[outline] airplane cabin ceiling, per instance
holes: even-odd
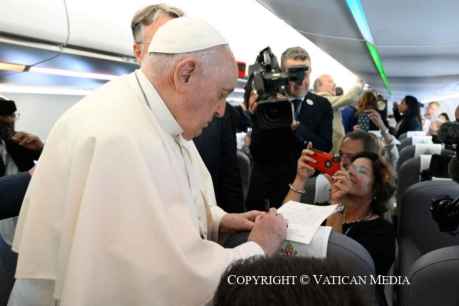
[[[361,0],[372,33],[390,82],[393,94],[392,99],[397,99],[407,94],[413,94],[422,99],[457,94],[459,87],[459,21],[456,16],[459,11],[459,0],[434,1],[430,0],[388,0],[384,1],[368,0]],[[358,28],[344,0],[256,0],[262,5],[296,29],[323,50],[375,88],[384,93],[383,84],[378,76]],[[151,2],[144,0],[135,0],[116,3],[108,0],[80,0],[67,2],[71,28],[70,45],[128,56],[132,56],[130,30],[128,25],[133,14],[138,8]],[[7,33],[61,44],[66,40],[67,32],[63,0],[30,1],[26,0],[2,0],[2,6],[9,11],[0,18],[0,33]],[[263,32],[263,24],[254,23],[259,30]]]
[[[459,11],[459,1],[455,0],[436,1],[428,0],[389,0],[385,1],[361,0],[373,38],[379,50],[384,67],[392,88],[393,98],[397,99],[407,94],[413,94],[423,99],[435,96],[444,96],[459,92],[459,21],[456,16]],[[377,74],[358,28],[344,0],[257,0],[263,5],[312,41],[317,45],[378,90],[384,91],[382,82]]]

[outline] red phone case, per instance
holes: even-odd
[[[340,162],[339,158],[330,153],[319,151],[315,151],[311,158],[315,159],[317,163],[308,163],[308,165],[319,171],[319,172],[327,174],[331,176],[341,169]]]

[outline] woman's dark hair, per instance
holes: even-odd
[[[392,196],[395,191],[395,178],[394,173],[391,166],[379,155],[372,152],[362,152],[355,156],[352,160],[354,161],[360,158],[365,158],[370,160],[372,164],[373,176],[373,185],[372,189],[373,193],[373,200],[371,204],[371,207],[374,213],[380,215],[387,211],[387,202]]]
[[[347,271],[334,260],[330,259],[320,259],[296,256],[275,256],[273,257],[253,257],[235,262],[226,270],[221,279],[213,300],[213,306],[275,306],[279,305],[298,306],[308,305],[313,306],[364,306],[364,298],[357,285],[350,285],[326,284],[320,281],[316,282],[314,277],[327,277],[348,275]],[[309,277],[310,283],[301,283],[305,275]],[[271,283],[275,279],[279,281],[283,279],[282,283]],[[237,279],[242,280],[251,279],[246,282],[237,282]],[[254,282],[257,277],[257,283]]]
[[[404,116],[408,118],[415,117],[421,126],[422,126],[422,122],[421,111],[420,112],[421,105],[418,101],[416,97],[409,95],[407,95],[403,100],[406,104],[408,108],[408,109],[404,114]]]
[[[440,113],[439,116],[440,118],[440,116],[444,116],[446,120],[446,122],[450,122],[450,119],[447,113],[443,112],[444,113]]]

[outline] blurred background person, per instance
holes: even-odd
[[[438,119],[442,120],[444,122],[450,122],[450,119],[447,113],[443,112],[444,113],[440,113],[438,117]]]
[[[226,103],[225,108],[225,115],[221,118],[214,118],[198,137],[193,140],[199,153],[211,175],[215,193],[218,207],[219,206],[227,212],[234,213],[239,213],[244,211],[242,185],[241,177],[237,159],[236,150],[237,150],[235,129],[233,127],[232,110],[232,106]]]
[[[436,101],[433,101],[427,104],[426,110],[423,117],[422,129],[426,134],[429,130],[431,125],[434,121],[436,121],[440,111],[440,103]]]
[[[398,143],[397,139],[393,135],[389,133],[389,129],[388,127],[382,118],[380,113],[372,109],[366,111],[371,121],[376,128],[376,130],[380,132],[381,137],[379,138],[381,146],[381,152],[378,153],[395,169],[399,158],[399,152],[396,144]]]
[[[351,123],[353,130],[357,129],[357,128],[365,131],[374,130],[379,130],[378,126],[369,118],[367,111],[371,110],[375,111],[379,113],[378,108],[378,101],[376,95],[371,91],[365,91],[358,101],[356,107],[356,111],[351,121]],[[386,126],[388,125],[386,118],[381,117],[381,118]]]
[[[163,3],[160,4],[150,5],[144,7],[136,12],[131,21],[131,30],[134,42],[132,47],[134,55],[138,64],[141,64],[142,60],[148,53],[148,48],[153,36],[161,26],[172,19],[184,16],[184,12],[180,9]]]
[[[441,113],[437,116],[436,120],[432,120],[430,126],[426,135],[435,137],[434,138],[434,140],[437,140],[437,136],[438,132],[443,124],[449,122],[450,122],[449,117],[447,113]]]
[[[333,133],[332,140],[333,144],[332,153],[338,153],[339,147],[339,142],[345,134],[345,130],[343,125],[341,112],[340,109],[351,104],[355,103],[359,98],[362,92],[362,84],[355,86],[344,95],[336,95],[336,85],[333,79],[330,75],[322,75],[314,81],[314,90],[316,94],[326,98],[330,103],[332,107],[333,111]]]
[[[4,97],[0,97],[0,177],[12,175],[29,170],[34,167],[36,161],[40,156],[44,145],[39,137],[29,133],[16,131],[15,126],[19,116],[15,102]],[[5,220],[0,223],[0,233],[2,238],[10,245],[14,234],[15,220]]]
[[[398,139],[402,134],[412,131],[422,131],[422,121],[421,117],[420,110],[421,105],[415,97],[408,95],[402,101],[399,105],[394,104],[394,116],[398,122],[395,131],[395,135]]]

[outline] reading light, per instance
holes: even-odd
[[[6,71],[19,72],[30,72],[62,76],[82,78],[91,79],[104,80],[108,81],[116,77],[116,75],[84,72],[75,71],[60,69],[42,67],[34,66],[29,66],[21,64],[10,63],[4,62],[0,62],[0,70]]]
[[[0,70],[6,71],[23,72],[27,71],[28,69],[28,67],[26,65],[10,63],[4,62],[0,62]]]

